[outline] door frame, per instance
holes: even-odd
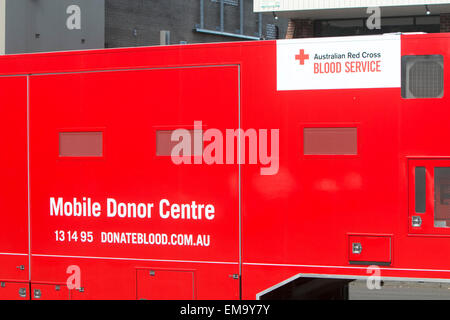
[[[407,157],[407,164],[408,198],[408,233],[415,236],[420,235],[430,237],[450,237],[450,225],[447,227],[435,227],[434,223],[435,211],[435,168],[446,167],[450,168],[450,156],[448,157]],[[425,208],[424,212],[416,212],[415,209],[416,202],[415,187],[415,167],[425,167]],[[413,218],[414,220],[416,226],[413,226]]]

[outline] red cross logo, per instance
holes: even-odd
[[[299,54],[294,57],[296,58],[294,59],[299,60],[300,64],[300,65],[304,65],[305,60],[308,60],[309,58],[309,54],[305,54],[304,49],[301,49]]]

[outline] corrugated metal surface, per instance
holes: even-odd
[[[448,1],[440,0],[386,0],[369,0],[365,1],[361,0],[324,0],[320,1],[314,0],[254,0],[254,12],[267,11],[275,11],[298,10],[332,9],[343,8],[353,8],[375,6],[394,6],[436,4],[448,4]]]

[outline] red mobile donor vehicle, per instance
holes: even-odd
[[[390,34],[379,36],[284,40],[15,55],[0,57],[1,136],[0,249],[0,299],[247,299],[321,297],[345,297],[347,282],[369,276],[368,267],[376,264],[384,279],[450,281],[450,149],[448,145],[450,34]],[[210,129],[217,134],[235,130],[231,161],[207,163],[201,153],[213,142],[202,137]],[[175,144],[170,138],[177,128],[193,134],[194,150],[190,163],[175,164],[170,154]],[[267,130],[269,161],[252,161],[251,140],[262,142],[261,130]]]

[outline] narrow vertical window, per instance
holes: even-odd
[[[434,171],[434,200],[435,205],[434,212],[434,227],[450,227],[450,167],[436,167]]]
[[[425,167],[416,167],[415,170],[415,212],[418,213],[425,213],[426,209],[426,174]]]

